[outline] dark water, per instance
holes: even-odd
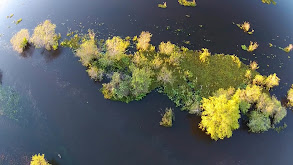
[[[214,53],[236,54],[240,57],[245,58],[244,62],[248,64],[250,60],[256,60],[260,66],[259,71],[263,74],[277,73],[281,80],[280,86],[272,92],[280,99],[284,98],[288,89],[293,82],[292,69],[293,65],[290,55],[276,48],[269,48],[268,43],[283,47],[293,42],[293,0],[279,0],[277,6],[261,4],[261,0],[198,0],[196,8],[188,8],[180,6],[176,1],[167,1],[168,8],[164,10],[156,6],[162,1],[152,0],[85,0],[81,1],[65,0],[0,0],[0,34],[4,34],[0,39],[0,65],[2,86],[11,86],[22,95],[29,99],[33,106],[26,111],[32,114],[29,124],[25,125],[0,117],[0,161],[4,164],[25,164],[30,161],[30,156],[37,153],[44,153],[47,159],[60,164],[80,164],[84,165],[99,164],[145,164],[192,165],[196,164],[227,165],[233,164],[246,165],[258,165],[262,164],[273,165],[288,165],[293,164],[292,150],[293,146],[293,118],[292,111],[288,109],[288,114],[284,121],[289,127],[279,134],[272,130],[262,134],[249,134],[245,127],[235,131],[232,138],[214,142],[196,127],[200,118],[188,114],[175,107],[176,122],[170,129],[159,126],[160,117],[160,111],[166,107],[174,107],[173,103],[165,96],[153,92],[141,101],[128,104],[105,100],[99,90],[101,85],[90,80],[84,68],[69,49],[62,48],[55,52],[47,52],[40,49],[31,48],[24,54],[20,55],[12,51],[9,41],[13,34],[22,28],[28,28],[31,32],[36,25],[46,19],[51,19],[57,26],[57,31],[65,36],[68,29],[86,32],[89,27],[99,32],[99,38],[106,38],[113,35],[126,36],[138,35],[143,29],[153,33],[152,44],[157,45],[162,41],[169,41],[194,49],[208,48]],[[256,31],[252,36],[244,33],[231,22],[241,23],[248,20]],[[241,50],[240,44],[248,45],[250,41],[257,41],[261,46],[252,54]],[[20,24],[16,25],[11,22],[20,18],[24,19]],[[190,41],[191,45],[183,44],[183,40]],[[8,19],[5,17],[13,13],[14,17]],[[175,31],[181,29],[180,33]]]

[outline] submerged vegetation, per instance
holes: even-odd
[[[45,159],[44,154],[40,155],[42,154],[37,154],[32,156],[32,161],[31,159],[30,165],[50,165],[48,161]]]
[[[26,46],[27,46],[29,39],[29,31],[26,29],[22,29],[12,37],[10,41],[13,47],[13,49],[19,53],[22,53]]]
[[[179,4],[183,6],[187,6],[194,7],[196,6],[196,4],[195,0],[190,1],[188,0],[178,0]]]
[[[158,7],[161,8],[167,8],[167,5],[165,1],[163,4],[158,4]]]
[[[173,123],[173,122],[175,119],[174,113],[172,109],[170,108],[166,108],[165,112],[162,116],[162,121],[161,119],[160,125],[166,127],[172,127]]]

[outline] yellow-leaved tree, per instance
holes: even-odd
[[[224,139],[225,137],[228,138],[232,136],[232,131],[238,129],[239,127],[238,119],[240,118],[239,103],[240,103],[239,96],[239,91],[236,91],[236,92],[230,99],[228,94],[223,94],[216,96],[211,96],[208,98],[203,98],[202,103],[202,108],[203,110],[201,118],[202,120],[199,125],[200,128],[204,131],[206,131],[206,134],[210,135],[213,140]]]
[[[37,154],[32,156],[32,161],[31,159],[30,165],[50,165],[46,160],[43,153],[41,156],[41,154]]]

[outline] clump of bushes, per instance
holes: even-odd
[[[56,34],[55,31],[56,25],[51,23],[51,21],[49,20],[47,20],[37,26],[34,30],[34,32],[30,40],[31,43],[33,43],[35,47],[39,48],[43,47],[48,50],[52,50],[50,49],[57,50],[58,48],[58,42],[61,37],[61,35],[60,34]]]
[[[162,116],[162,120],[160,121],[160,125],[166,127],[172,127],[173,123],[174,119],[175,121],[175,116],[173,110],[170,108],[166,108],[165,112]]]
[[[29,40],[30,34],[29,36],[29,31],[26,29],[22,29],[12,37],[10,41],[13,47],[13,49],[19,53],[22,53],[26,46],[27,46]]]
[[[175,48],[175,45],[173,44],[169,41],[167,43],[163,42],[160,43],[159,48],[160,53],[161,53],[165,54],[170,55],[174,52]]]
[[[40,155],[42,154],[37,154],[32,156],[32,161],[31,159],[30,165],[50,165],[48,161],[45,159],[44,154]]]

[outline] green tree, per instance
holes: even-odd
[[[249,127],[250,131],[254,133],[258,133],[266,131],[271,128],[271,125],[270,118],[266,115],[258,111],[252,111],[249,116],[249,121],[247,125]]]
[[[152,82],[152,78],[151,77],[153,73],[152,72],[149,68],[136,68],[132,69],[132,78],[131,83],[133,96],[134,95],[138,101],[140,99],[144,96],[149,92],[149,88]]]

